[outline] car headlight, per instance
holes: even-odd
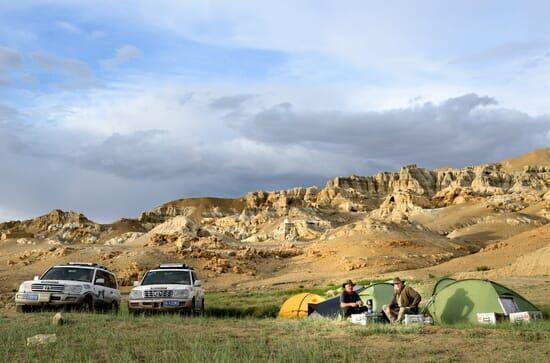
[[[24,292],[31,291],[32,289],[32,283],[22,283],[19,288],[18,292]]]
[[[131,299],[136,299],[143,298],[143,291],[135,289],[132,289],[129,295],[130,300]]]
[[[73,286],[67,286],[65,287],[65,291],[70,294],[79,294],[81,293],[83,289],[81,285],[75,285]]]
[[[189,290],[187,289],[175,289],[173,293],[173,297],[182,298],[188,298],[189,296]]]

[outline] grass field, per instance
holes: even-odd
[[[386,325],[356,326],[343,321],[317,320],[281,320],[270,318],[226,318],[212,317],[192,318],[175,315],[161,315],[141,317],[131,317],[124,311],[117,315],[105,314],[66,313],[70,323],[56,328],[51,323],[52,312],[21,314],[9,311],[0,315],[0,362],[62,361],[75,362],[146,362],[150,361],[169,362],[213,361],[218,362],[310,362],[358,360],[365,361],[384,361],[412,360],[422,362],[495,361],[539,362],[550,361],[550,321],[529,325],[466,326],[454,327],[423,326],[392,326]],[[26,338],[38,334],[53,334],[57,334],[57,342],[49,345],[26,347]]]
[[[68,325],[56,327],[51,324],[52,312],[38,312],[18,315],[11,306],[0,310],[0,362],[87,362],[174,362],[212,361],[217,362],[326,362],[355,360],[384,362],[408,360],[422,362],[495,361],[534,362],[550,361],[550,321],[527,325],[500,324],[495,326],[397,326],[383,325],[357,326],[344,321],[300,319],[274,319],[282,301],[303,289],[277,291],[264,291],[214,292],[208,293],[206,303],[206,317],[181,317],[177,315],[129,316],[125,304],[120,314],[62,313],[70,319]],[[26,347],[26,338],[38,334],[53,334],[57,335],[57,342],[47,345]],[[327,286],[310,292],[323,294],[335,286]],[[541,306],[549,316],[548,306]]]

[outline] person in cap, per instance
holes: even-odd
[[[367,311],[367,309],[364,305],[358,294],[353,289],[355,285],[352,280],[347,280],[342,286],[344,290],[340,297],[340,307],[345,317],[348,317],[352,314],[356,314],[361,313]]]
[[[404,282],[398,277],[393,279],[394,293],[392,301],[387,305],[383,305],[383,311],[390,321],[392,323],[401,323],[405,314],[418,314],[418,306],[421,300],[421,295],[409,286],[405,286]]]

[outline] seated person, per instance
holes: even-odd
[[[349,317],[351,314],[356,314],[368,311],[367,310],[359,296],[353,289],[355,285],[350,279],[341,286],[345,289],[344,290],[340,297],[340,307],[345,317]]]
[[[418,306],[421,300],[421,295],[411,287],[405,285],[403,281],[397,277],[393,279],[394,295],[390,304],[383,306],[383,310],[391,323],[401,323],[405,314],[418,314]]]

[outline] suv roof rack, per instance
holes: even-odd
[[[193,268],[190,266],[186,264],[182,263],[168,263],[166,264],[160,264],[159,269],[188,269],[192,270]]]
[[[98,263],[80,262],[68,262],[67,265],[76,266],[84,266],[95,267],[103,269],[107,271],[109,271],[109,269],[103,265],[98,264]]]

